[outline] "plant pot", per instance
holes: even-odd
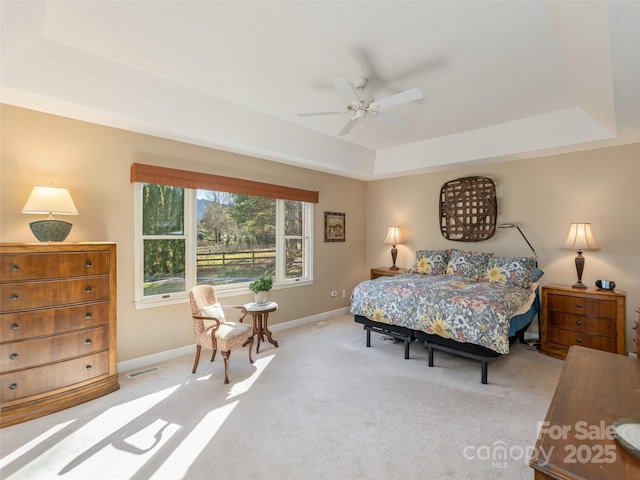
[[[267,291],[260,291],[255,293],[255,303],[259,304],[263,304],[268,303],[267,296]]]

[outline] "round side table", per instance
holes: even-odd
[[[268,341],[277,348],[279,343],[272,338],[272,334],[268,329],[268,317],[269,313],[276,311],[278,307],[277,303],[271,301],[263,304],[251,303],[243,305],[247,312],[252,315],[253,323],[253,335],[257,337],[257,342],[256,353],[259,353],[260,344],[266,334],[266,336]]]

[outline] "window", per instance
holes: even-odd
[[[214,284],[219,293],[229,292],[242,293],[247,291],[248,283],[259,276],[273,276],[275,288],[293,284],[299,284],[312,279],[311,261],[313,204],[308,202],[265,197],[238,193],[136,182],[136,302],[153,304],[181,302],[195,284]]]

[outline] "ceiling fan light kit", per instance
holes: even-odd
[[[379,113],[384,114],[385,118],[393,120],[395,124],[400,125],[404,124],[405,120],[382,111],[382,110],[418,100],[423,98],[423,94],[418,88],[414,88],[389,96],[377,101],[369,94],[364,92],[369,80],[365,77],[356,77],[350,80],[346,79],[335,79],[333,82],[337,89],[351,101],[345,110],[339,111],[301,113],[300,116],[312,116],[342,114],[346,113],[351,115],[350,119],[340,132],[339,137],[349,133],[358,121],[360,121],[361,127],[366,116],[377,117]]]

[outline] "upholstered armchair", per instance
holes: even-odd
[[[221,305],[217,300],[215,288],[209,285],[200,285],[191,289],[190,298],[196,345],[196,354],[192,373],[195,373],[199,362],[200,353],[202,348],[214,350],[210,361],[214,361],[217,350],[220,349],[224,362],[225,384],[229,384],[228,373],[228,366],[231,350],[248,344],[249,360],[253,364],[252,354],[253,340],[253,326],[242,322],[248,313],[244,307],[235,305]],[[224,310],[228,309],[240,309],[240,319],[236,322],[226,321]]]

